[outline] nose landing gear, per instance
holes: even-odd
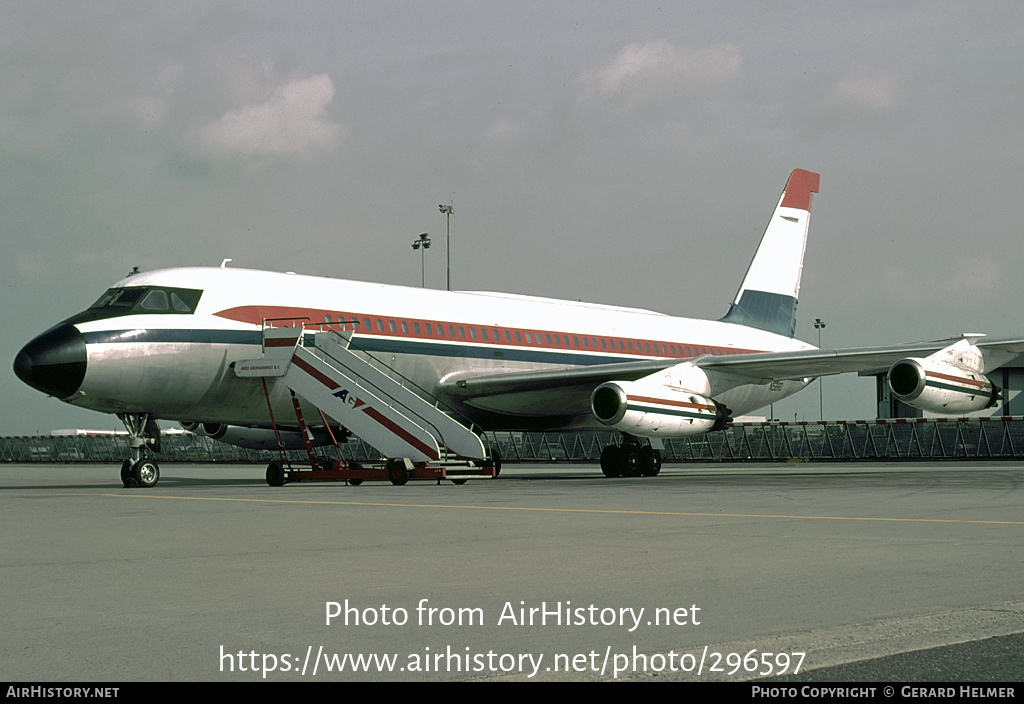
[[[128,444],[132,459],[123,461],[120,472],[120,477],[124,488],[151,488],[159,482],[159,466],[154,460],[145,456],[148,449],[159,453],[161,445],[159,425],[148,413],[122,413],[117,415],[125,426],[128,434]]]

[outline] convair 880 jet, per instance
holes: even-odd
[[[890,367],[888,382],[894,395],[909,404],[935,412],[962,413],[993,406],[999,391],[985,375],[1024,351],[1023,340],[980,340],[976,335],[924,344],[821,351],[795,338],[796,308],[813,193],[818,193],[819,174],[797,169],[791,174],[730,309],[719,321],[692,320],[641,310],[500,293],[440,291],[234,268],[176,268],[137,274],[115,283],[93,305],[34,338],[19,352],[13,368],[26,384],[72,405],[118,415],[128,430],[133,456],[121,469],[125,485],[153,486],[160,473],[149,453],[159,449],[159,420],[176,421],[240,445],[261,443],[271,423],[294,415],[296,398],[315,435],[329,428],[354,433],[389,458],[416,463],[434,463],[447,453],[482,462],[491,457],[481,430],[616,430],[622,438],[602,451],[601,466],[607,476],[657,475],[663,440],[720,430],[737,414],[746,414],[787,397],[821,375]]]

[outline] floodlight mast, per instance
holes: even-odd
[[[450,218],[454,211],[452,202],[448,204],[439,204],[439,209],[441,213],[446,215],[446,229],[447,273],[447,290],[451,291],[451,267],[450,228]]]
[[[423,233],[419,235],[418,239],[413,241],[411,246],[413,250],[419,250],[421,254],[421,287],[425,288],[424,250],[430,247],[431,241],[428,236],[428,233]]]
[[[818,335],[818,348],[821,349],[821,330],[826,327],[826,323],[821,318],[815,318],[814,327],[817,331]],[[819,389],[819,416],[820,420],[823,420],[823,388],[822,386],[823,382],[822,377],[818,377]]]

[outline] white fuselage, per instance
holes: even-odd
[[[642,310],[495,293],[450,292],[262,271],[216,268],[183,268],[141,273],[118,282],[115,286],[203,292],[194,310],[134,311],[71,322],[84,337],[87,353],[86,369],[79,388],[64,399],[74,405],[112,413],[149,413],[158,418],[248,424],[269,422],[268,405],[261,379],[237,378],[232,363],[260,356],[263,325],[305,324],[312,329],[354,327],[353,347],[377,358],[432,394],[444,395],[445,383],[463,377],[655,359],[690,359],[701,356],[812,349],[798,340],[735,324],[679,318]],[[575,394],[560,396],[549,391],[452,401],[486,429],[601,427]],[[802,389],[807,379],[737,386],[715,396],[740,416]],[[293,418],[288,390],[268,379],[270,401],[277,417]]]

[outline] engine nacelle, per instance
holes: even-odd
[[[264,427],[251,427],[218,423],[203,423],[192,421],[183,421],[179,424],[187,430],[201,436],[205,436],[218,441],[249,449],[261,450],[265,449],[276,450],[278,445],[273,429]],[[281,440],[281,449],[301,449],[306,447],[302,433],[296,430],[279,430],[278,434]],[[315,446],[330,444],[331,440],[326,433],[315,432],[310,442]]]
[[[591,403],[593,413],[600,422],[621,432],[642,437],[669,438],[691,436],[722,429],[732,420],[729,409],[706,396],[679,388],[650,382],[649,377],[639,381],[619,381],[607,382],[598,386],[592,394]]]
[[[949,363],[928,358],[907,358],[895,362],[890,368],[887,375],[887,383],[891,392],[895,397],[911,406],[935,413],[969,413],[994,406],[1000,398],[999,389],[983,374],[978,371],[967,370]]]

